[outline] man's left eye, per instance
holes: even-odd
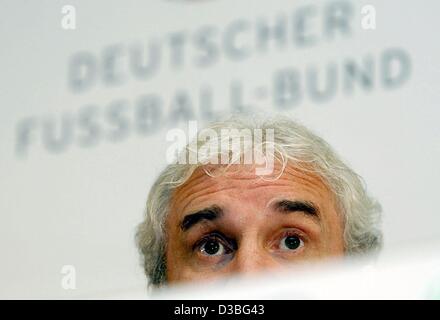
[[[294,235],[287,235],[283,237],[280,242],[279,247],[282,250],[289,250],[291,251],[296,250],[302,247],[304,244],[303,240],[298,236]]]

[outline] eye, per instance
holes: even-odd
[[[298,236],[296,235],[285,235],[281,240],[279,246],[280,249],[283,250],[288,250],[293,251],[298,249],[302,247],[304,244],[303,240]]]
[[[197,250],[202,254],[206,256],[210,256],[212,257],[226,255],[232,253],[236,247],[233,241],[225,239],[223,236],[216,233],[217,234],[211,234],[206,237],[202,238],[196,245]]]

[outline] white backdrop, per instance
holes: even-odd
[[[214,0],[210,1],[21,1],[1,1],[0,20],[0,253],[0,297],[42,298],[100,296],[144,286],[144,280],[134,242],[134,228],[140,221],[148,190],[158,173],[165,165],[166,131],[175,126],[184,127],[190,118],[203,122],[237,110],[287,113],[321,134],[366,181],[370,191],[384,206],[385,251],[404,251],[407,246],[423,246],[440,237],[440,204],[437,200],[440,175],[439,115],[440,46],[436,34],[440,27],[438,18],[439,2],[435,0],[419,2],[407,0],[363,1]],[[367,4],[375,6],[377,23],[375,31],[361,28],[362,7]],[[63,265],[75,266],[77,284],[75,290],[64,290],[61,284]],[[62,29],[62,7],[68,4],[76,8],[76,30]]]

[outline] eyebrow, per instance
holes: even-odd
[[[220,217],[223,213],[223,210],[219,207],[215,205],[214,206],[208,207],[189,214],[184,217],[180,225],[181,230],[186,231],[198,223],[205,220],[211,221],[216,219]]]
[[[297,212],[302,212],[306,214],[307,215],[317,218],[319,218],[319,211],[316,205],[313,203],[309,201],[297,200],[280,200],[275,203],[275,208],[276,210],[284,213]]]

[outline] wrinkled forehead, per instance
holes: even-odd
[[[221,165],[213,165],[198,167],[186,182],[174,190],[171,200],[171,212],[177,213],[195,209],[203,204],[210,205],[214,204],[220,195],[234,197],[244,196],[244,193],[260,195],[253,201],[264,201],[268,202],[270,197],[275,195],[290,197],[298,196],[315,202],[318,204],[325,203],[329,203],[334,204],[335,201],[333,193],[328,186],[324,179],[310,169],[298,166],[289,162],[285,167],[280,164],[275,164],[275,169],[272,175],[263,177],[256,174],[254,165],[232,165],[228,167]]]

